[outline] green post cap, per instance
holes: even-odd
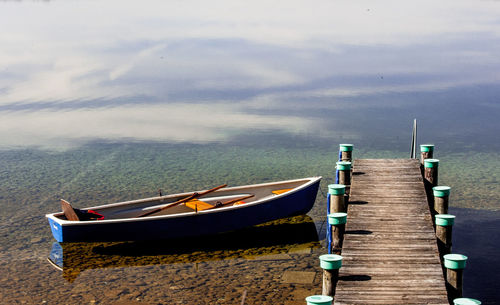
[[[435,216],[435,224],[441,226],[453,226],[455,218],[455,216],[454,215],[446,214],[438,214],[436,215]]]
[[[481,303],[481,301],[475,299],[467,298],[457,298],[453,300],[454,305],[480,305]]]
[[[341,184],[331,184],[329,185],[328,186],[328,194],[333,195],[343,195],[345,194],[345,190],[346,186]]]
[[[327,215],[329,222],[330,225],[341,225],[346,223],[347,213],[342,212],[338,212],[336,213],[332,213]]]
[[[339,269],[342,265],[342,261],[343,257],[339,255],[333,254],[324,254],[319,257],[320,259],[320,265],[322,269],[330,270]]]
[[[314,295],[306,298],[307,305],[331,305],[333,300],[334,299],[330,296],[320,295]]]
[[[437,168],[439,164],[439,160],[437,159],[425,159],[424,162],[424,167],[429,168]]]
[[[448,254],[443,256],[444,260],[444,266],[449,269],[464,269],[466,264],[467,258],[467,256],[459,254]]]
[[[446,186],[437,186],[432,188],[433,189],[433,193],[434,197],[445,197],[449,196],[451,188],[452,187]]]
[[[430,152],[434,150],[434,145],[432,144],[424,144],[420,145],[420,148],[421,152]]]
[[[340,151],[353,151],[353,146],[355,145],[351,144],[340,144],[339,147],[340,147]]]
[[[351,162],[345,161],[338,161],[340,162],[336,162],[337,166],[337,169],[340,170],[350,170],[351,168]]]

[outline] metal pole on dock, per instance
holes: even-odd
[[[341,184],[346,185],[346,186],[351,184],[351,162],[345,161],[338,161],[340,162],[336,162],[336,167],[338,171],[339,177],[339,184]]]
[[[340,212],[338,213],[334,213],[328,214],[328,222],[330,225],[330,233],[332,237],[332,241],[330,245],[330,253],[336,252],[340,253],[342,248],[343,238],[345,231],[345,226],[347,217],[347,213]]]
[[[450,300],[457,298],[461,298],[463,291],[463,271],[465,267],[467,259],[467,256],[459,254],[448,254],[443,256],[444,261],[444,265],[447,270],[447,280],[448,296]]]
[[[339,161],[343,161],[352,162],[352,160],[353,144],[339,144],[339,149],[341,153],[341,157]]]
[[[431,189],[433,189],[434,203],[434,211],[438,214],[448,214],[449,198],[451,187],[447,186],[436,186]]]
[[[416,159],[416,155],[417,131],[417,121],[418,120],[414,119],[413,126],[412,135],[412,139],[410,151],[410,158],[412,159]]]
[[[439,214],[435,216],[436,231],[436,235],[438,244],[438,248],[440,253],[440,258],[447,254],[451,253],[452,241],[452,228],[454,223],[455,217],[454,215],[446,214]]]
[[[322,295],[334,297],[336,284],[338,280],[339,270],[342,265],[342,256],[334,254],[325,254],[320,256],[320,265],[323,270],[323,278]]]

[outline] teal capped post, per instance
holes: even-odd
[[[439,252],[441,257],[450,253],[452,246],[452,227],[454,223],[455,217],[454,215],[446,214],[436,214],[435,217],[436,231],[436,235]]]
[[[451,187],[447,186],[436,186],[432,188],[433,192],[434,202],[434,211],[439,214],[446,214],[448,211],[449,202],[449,198]]]
[[[352,144],[341,144],[339,145],[340,157],[340,161],[345,161],[352,162],[352,154],[354,145]]]
[[[340,253],[342,248],[343,241],[343,237],[345,232],[345,226],[347,219],[347,213],[341,212],[336,213],[331,213],[327,215],[328,219],[330,234],[332,240],[329,246],[330,253]]]
[[[467,256],[460,254],[448,254],[443,257],[444,259],[444,265],[447,269],[451,269],[455,270],[460,269],[464,269],[466,265],[466,262],[468,258]]]
[[[420,144],[421,158],[421,164],[424,165],[424,160],[427,159],[431,159],[433,158],[434,146],[433,144],[422,144],[421,146]]]
[[[448,254],[443,256],[443,262],[446,269],[446,276],[448,292],[448,296],[452,299],[458,298],[462,298],[463,290],[463,271],[466,265],[467,256],[460,254]]]
[[[321,295],[313,295],[305,298],[307,305],[331,305],[333,301],[333,299],[331,296]]]
[[[351,162],[345,161],[338,161],[340,162],[336,162],[336,168],[338,172],[339,182],[339,184],[348,185],[350,185],[351,177]]]
[[[421,144],[420,147],[421,152],[431,152],[431,154],[434,150],[434,144]]]
[[[332,195],[344,195],[345,193],[346,186],[342,184],[332,184],[328,185],[328,193]]]
[[[450,195],[450,193],[451,187],[447,186],[435,186],[437,187],[433,187],[433,195],[436,197],[446,197]]]
[[[437,214],[435,218],[435,224],[439,226],[453,226],[454,222],[456,216],[449,214]]]
[[[334,254],[324,254],[319,257],[320,261],[320,265],[323,270],[323,278],[322,295],[325,295],[333,297],[335,294],[335,287],[338,280],[339,270],[342,265],[342,256]]]
[[[439,160],[437,159],[425,159],[424,162],[424,167],[429,168],[431,168],[436,167],[437,168],[439,164]]]
[[[466,298],[457,298],[453,300],[453,304],[456,305],[481,305],[481,301],[477,300],[478,299]]]
[[[335,163],[337,164],[336,168],[339,170],[345,171],[346,170],[351,170],[351,162],[347,161],[339,161]]]
[[[439,160],[437,159],[425,159],[424,162],[424,179],[428,184],[431,188],[438,185],[438,172]]]
[[[320,261],[320,266],[322,269],[331,270],[340,269],[342,265],[342,262],[343,258],[341,255],[331,254],[324,254],[319,257]]]
[[[353,146],[355,145],[351,144],[340,144],[339,147],[340,145],[340,150],[343,151],[353,151]]]
[[[346,224],[347,217],[347,213],[340,212],[338,213],[334,213],[328,214],[329,223],[332,225],[341,225]]]
[[[330,213],[342,212],[346,212],[347,209],[345,204],[345,200],[346,186],[342,184],[331,184],[329,185],[328,186],[328,193],[330,206],[329,209]]]

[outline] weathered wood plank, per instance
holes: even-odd
[[[419,279],[411,280],[407,280],[407,278],[399,277],[394,277],[392,278],[380,276],[373,276],[370,281],[347,281],[342,287],[358,287],[360,291],[364,288],[367,290],[370,290],[375,287],[390,287],[395,289],[399,288],[414,287],[423,287],[424,284],[426,288],[427,287],[441,287],[442,289],[443,282],[435,280],[433,281],[426,281]],[[342,276],[339,280],[343,280]]]
[[[367,159],[354,161],[346,230],[342,252],[345,261],[340,271],[334,304],[448,304],[442,270],[434,232],[418,160],[402,159]]]
[[[445,293],[440,285],[430,285],[426,287],[405,286],[395,287],[387,287],[381,286],[371,287],[370,289],[370,293],[389,293],[395,291],[399,292],[401,289],[405,289],[407,291],[411,292],[416,291],[421,292],[424,288],[424,290],[429,292],[432,293],[440,294]],[[352,294],[353,293],[366,293],[357,289],[357,286],[352,286],[350,287],[344,287],[345,290],[350,290]]]
[[[395,225],[391,226],[387,225],[385,228],[379,229],[378,229],[376,225],[366,226],[360,223],[361,224],[353,225],[348,229],[351,231],[373,231],[375,230],[380,233],[388,233],[396,231],[400,233],[406,233],[410,234],[415,232],[419,232],[418,229],[422,227],[422,230],[427,228],[427,226],[423,225],[414,226],[413,228],[406,228],[402,226],[399,226],[399,227]],[[347,221],[349,222],[349,218]]]

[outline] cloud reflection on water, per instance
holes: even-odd
[[[50,3],[0,3],[0,27],[10,29],[1,33],[0,66],[0,91],[1,145],[72,145],[96,138],[201,142],[226,140],[232,135],[258,130],[284,131],[299,134],[317,133],[330,123],[321,110],[352,109],[362,111],[366,105],[384,107],[393,102],[378,98],[384,94],[429,92],[472,85],[498,83],[500,67],[497,18],[500,8],[495,2],[476,3],[465,1],[402,3],[393,1],[345,3],[322,1],[312,4],[302,1],[237,3],[229,1],[167,3],[158,1],[148,3],[111,1],[102,3],[69,1]],[[403,95],[399,106],[403,107],[406,101]],[[350,97],[364,97],[353,103]]]
[[[33,145],[45,147],[56,147],[73,146],[97,139],[114,140],[124,140],[168,141],[179,142],[187,141],[201,143],[226,140],[232,133],[245,133],[248,129],[257,130],[286,130],[292,133],[298,133],[313,128],[314,123],[306,119],[298,117],[270,115],[266,116],[242,113],[237,106],[223,103],[215,104],[173,104],[151,105],[132,105],[114,108],[79,109],[62,111],[40,110],[35,112],[29,111],[0,112],[0,119],[5,129],[0,134],[0,141],[2,145],[11,147],[27,145]]]

